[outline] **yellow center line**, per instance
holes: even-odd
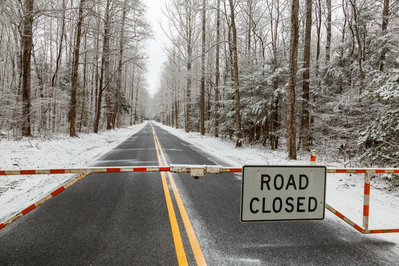
[[[194,254],[195,260],[196,258],[197,265],[207,265],[201,249],[200,247],[193,228],[185,208],[172,175],[170,172],[167,172],[175,197],[183,222]],[[157,148],[158,158],[160,159],[158,148],[161,154],[165,166],[167,162],[160,144],[155,132],[154,127],[153,129],[154,139],[156,143]]]
[[[183,266],[188,265],[188,263],[181,236],[173,206],[172,200],[170,195],[169,190],[165,176],[163,172],[161,172],[162,182],[166,200],[169,217],[174,241],[176,253],[178,261],[179,266]],[[156,137],[155,132],[153,127],[153,133],[155,145],[159,163],[160,167],[162,165],[161,160],[156,141],[155,142]]]

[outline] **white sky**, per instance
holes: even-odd
[[[157,85],[159,80],[158,75],[160,71],[160,68],[163,62],[166,61],[166,55],[162,49],[164,43],[167,42],[167,38],[162,31],[158,21],[163,20],[163,16],[161,12],[161,8],[164,4],[164,0],[145,0],[146,4],[148,7],[148,19],[152,26],[154,35],[153,39],[148,41],[148,47],[147,51],[150,57],[149,62],[148,74],[149,90],[150,94],[154,94],[157,90]]]

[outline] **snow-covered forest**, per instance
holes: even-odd
[[[145,42],[151,35],[151,29],[145,15],[146,7],[142,0],[9,0],[0,2],[0,134],[16,139],[25,136],[47,136],[53,133],[68,133],[74,137],[80,132],[97,132],[103,128],[109,129],[138,123],[144,119],[144,113],[149,96],[146,87],[146,59]]]
[[[238,147],[243,144],[263,144],[265,148],[286,150],[290,159],[296,159],[297,153],[309,156],[309,150],[314,149],[349,167],[357,163],[367,166],[399,166],[399,49],[399,2],[390,0],[186,0],[171,0],[166,2],[163,12],[166,18],[163,28],[171,43],[167,48],[168,60],[163,65],[157,100],[157,120],[172,126],[233,139]]]
[[[141,0],[0,0],[0,135],[14,139],[29,136],[51,136],[54,132],[75,136],[82,132],[93,132],[136,124],[147,118],[152,118],[174,127],[230,139],[237,145],[263,145],[266,149],[287,151],[289,159],[297,159],[298,155],[308,156],[311,148],[346,166],[361,164],[365,166],[399,166],[399,2],[390,0],[159,0],[163,15],[158,19],[166,38],[164,50],[168,56],[159,74],[158,93],[149,96],[147,77],[147,60],[152,51],[146,51],[146,42],[153,36],[146,14],[146,2]]]

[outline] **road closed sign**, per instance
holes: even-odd
[[[242,176],[241,215],[241,222],[277,221],[300,220],[320,220],[324,219],[325,209],[326,174],[326,167],[322,166],[243,166]]]

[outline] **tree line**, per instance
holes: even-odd
[[[76,136],[80,132],[97,132],[102,129],[110,129],[140,122],[144,119],[145,111],[149,97],[146,87],[147,56],[144,43],[151,37],[151,29],[146,17],[146,7],[142,0],[8,0],[0,2],[0,133],[15,138],[26,136],[46,136],[55,132],[68,132],[70,136]]]
[[[219,0],[171,0],[165,2],[163,9],[164,18],[163,29],[170,42],[165,48],[168,57],[162,68],[156,97],[157,119],[168,125],[183,128],[188,132],[195,131],[233,139],[238,147],[244,142],[251,144],[261,144],[273,150],[282,149],[286,150],[290,159],[297,159],[297,153],[316,149],[323,154],[334,157],[345,164],[355,161],[368,165],[373,164],[399,166],[399,70],[398,51],[399,32],[398,1],[386,0]]]

